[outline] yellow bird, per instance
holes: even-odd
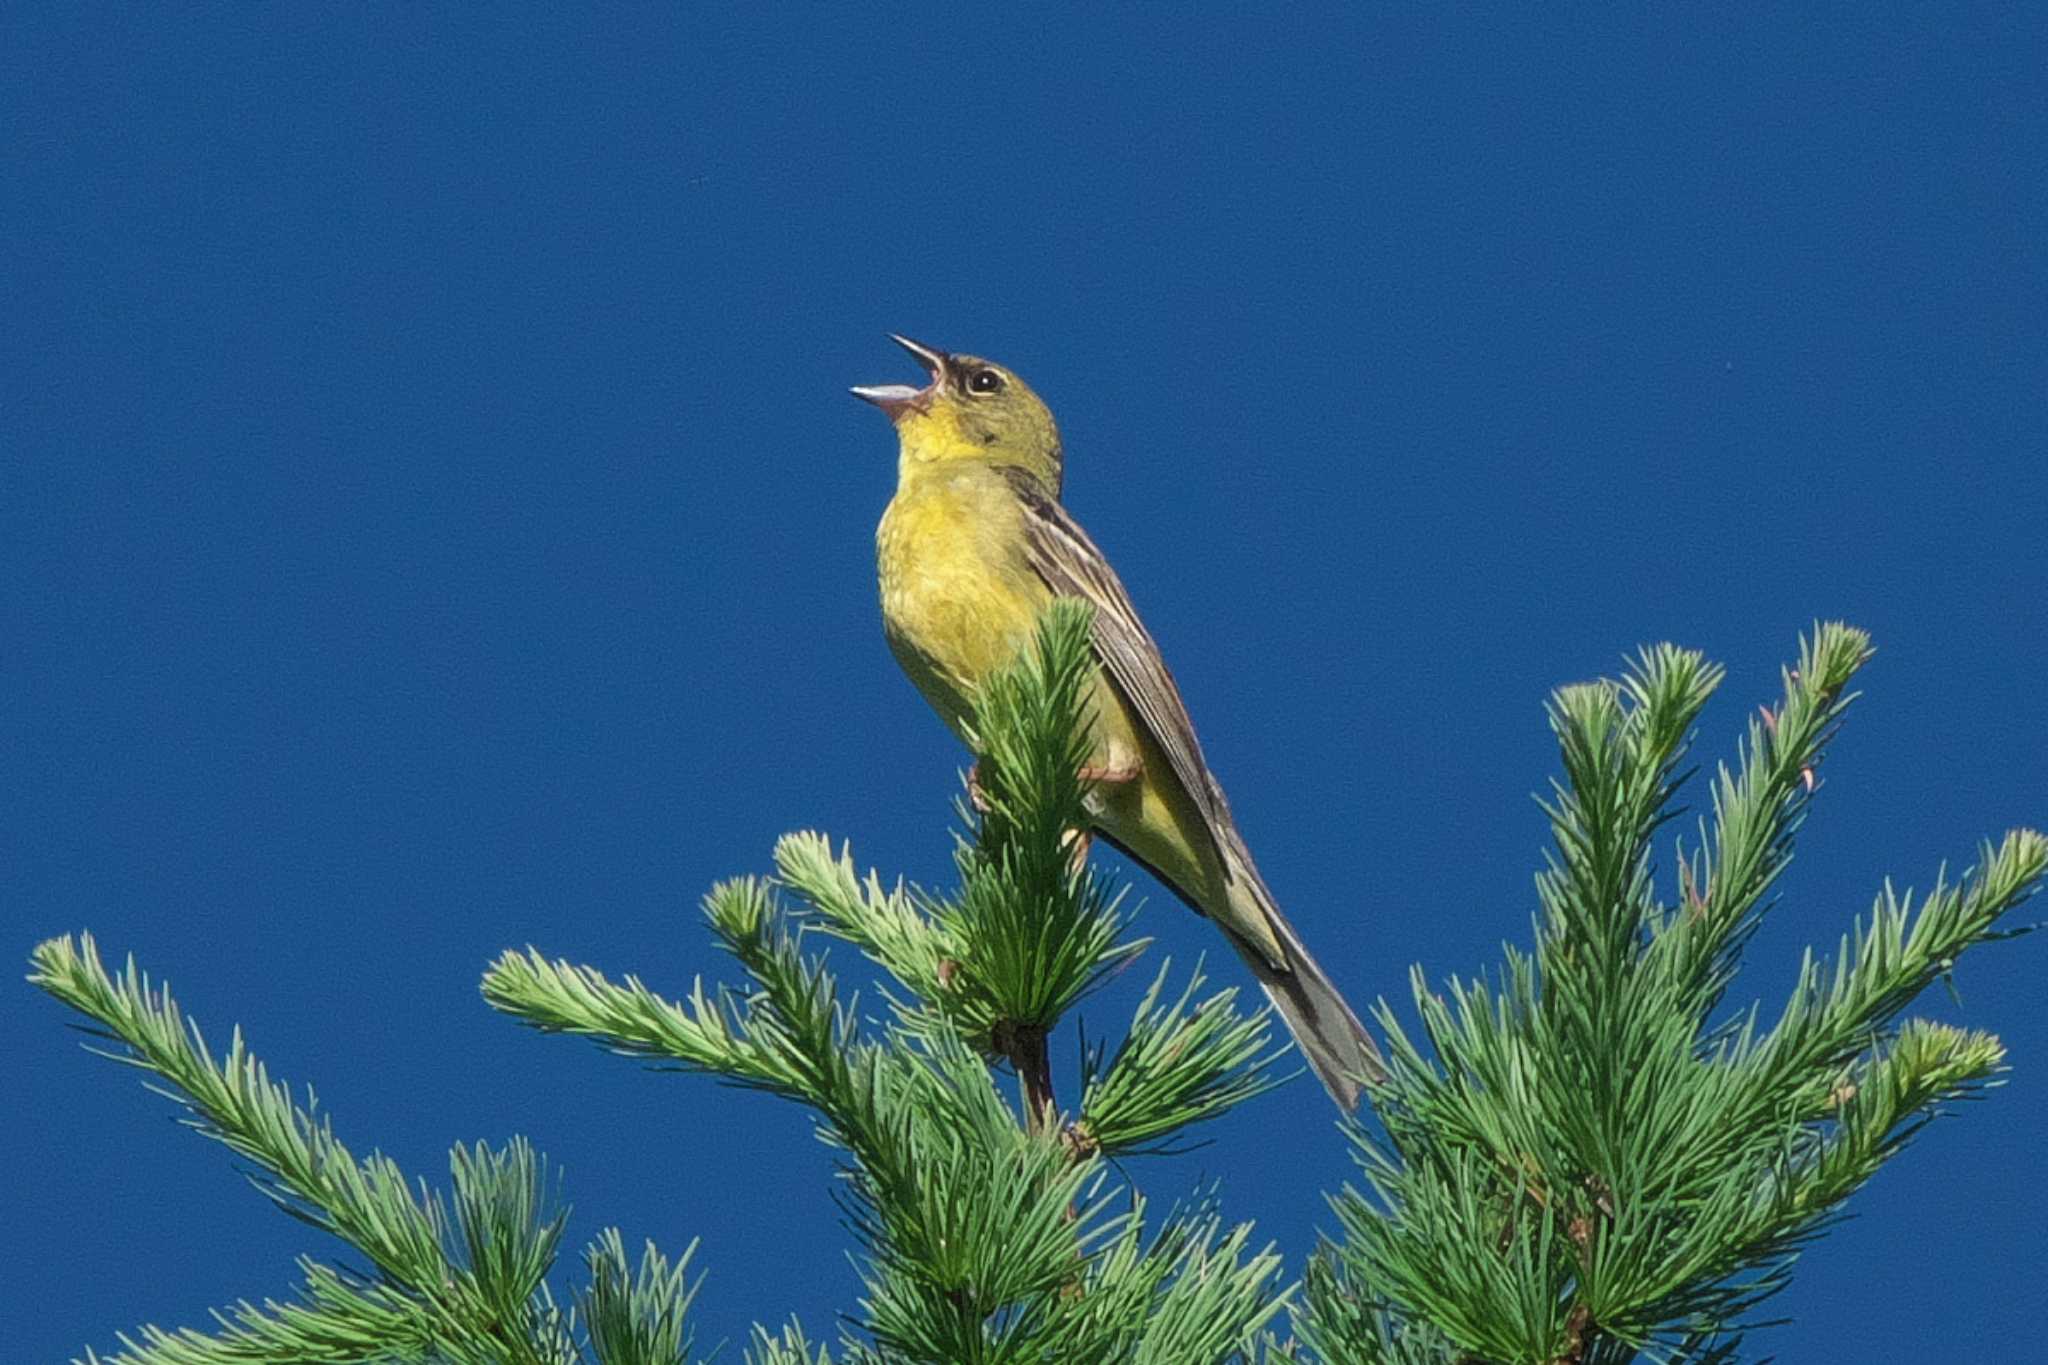
[[[1108,560],[1059,503],[1063,469],[1060,437],[1049,409],[1015,374],[999,365],[892,336],[928,370],[928,384],[855,387],[852,392],[888,413],[900,437],[898,487],[876,533],[881,602],[886,638],[905,672],[955,733],[964,736],[977,687],[1031,640],[1040,612],[1056,596],[1077,596],[1092,604],[1097,676],[1090,766],[1093,830],[1145,867],[1195,911],[1215,921],[1254,975],[1333,1098],[1347,1111],[1355,1107],[1363,1081],[1384,1076],[1380,1053],[1338,990],[1306,950],[1259,874],[1201,749],[1175,682]]]

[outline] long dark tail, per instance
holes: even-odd
[[[1233,907],[1245,918],[1257,913],[1270,924],[1287,957],[1284,966],[1273,963],[1262,949],[1226,927],[1226,936],[1259,982],[1311,1066],[1335,1102],[1347,1113],[1356,1108],[1364,1081],[1379,1082],[1387,1074],[1381,1053],[1342,995],[1303,944],[1254,869],[1246,866],[1232,884]]]

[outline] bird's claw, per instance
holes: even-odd
[[[1092,834],[1089,830],[1076,828],[1065,831],[1064,842],[1068,851],[1070,872],[1077,876],[1084,870],[1092,847]]]

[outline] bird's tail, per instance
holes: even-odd
[[[1286,958],[1285,964],[1276,964],[1261,947],[1226,927],[1226,936],[1252,972],[1330,1096],[1347,1113],[1356,1108],[1364,1081],[1378,1082],[1387,1076],[1381,1053],[1336,986],[1322,970],[1278,908],[1269,890],[1247,860],[1230,887],[1235,910],[1247,918],[1256,913],[1269,924]]]

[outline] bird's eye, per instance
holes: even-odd
[[[975,371],[969,378],[968,387],[971,392],[978,394],[992,394],[1001,390],[1003,383],[1002,376],[992,369],[985,368]]]

